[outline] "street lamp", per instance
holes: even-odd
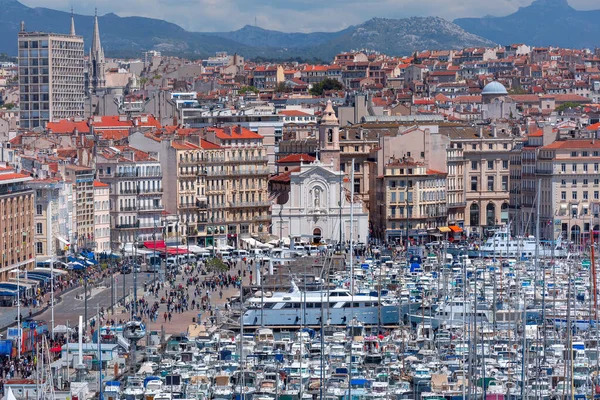
[[[51,336],[52,340],[56,339],[55,338],[54,327],[55,329],[54,307],[54,262],[55,260],[54,255],[50,260],[51,285],[51,329],[52,327]]]

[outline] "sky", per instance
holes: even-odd
[[[20,0],[29,7],[37,6],[69,11],[73,5],[75,13],[92,15],[97,6],[99,15],[114,13],[120,16],[140,16],[163,19],[177,24],[190,31],[227,31],[239,29],[245,25],[257,25],[261,28],[292,32],[338,31],[352,25],[359,24],[373,17],[400,18],[415,16],[437,16],[450,20],[460,17],[481,17],[486,15],[503,16],[516,11],[519,7],[531,4],[532,0],[377,0],[184,0],[80,0],[76,2],[72,0]],[[599,0],[568,0],[571,6],[579,10],[600,9]]]

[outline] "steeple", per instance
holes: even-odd
[[[97,12],[97,8],[95,12],[93,34],[89,60],[90,60],[90,79],[92,86],[93,92],[96,92],[106,86],[105,71],[105,59],[103,50],[101,46]]]
[[[332,164],[334,171],[340,171],[340,156],[339,133],[339,121],[335,113],[331,100],[328,100],[326,106],[319,124],[319,142],[317,156],[323,164]]]
[[[91,53],[94,54],[101,50],[101,46],[99,30],[97,11],[95,8],[94,26],[93,30],[93,34],[91,48]]]
[[[73,10],[73,8],[71,8],[71,17],[70,34],[71,36],[75,36],[76,35],[75,26]]]

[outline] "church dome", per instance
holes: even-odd
[[[508,93],[504,85],[496,81],[493,81],[486,85],[482,91],[482,95],[507,95]]]

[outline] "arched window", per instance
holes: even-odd
[[[489,203],[486,208],[486,225],[491,226],[497,225],[496,224],[495,206],[494,203]]]
[[[480,224],[480,215],[479,208],[478,204],[474,203],[470,206],[470,224],[472,227],[479,226]]]

